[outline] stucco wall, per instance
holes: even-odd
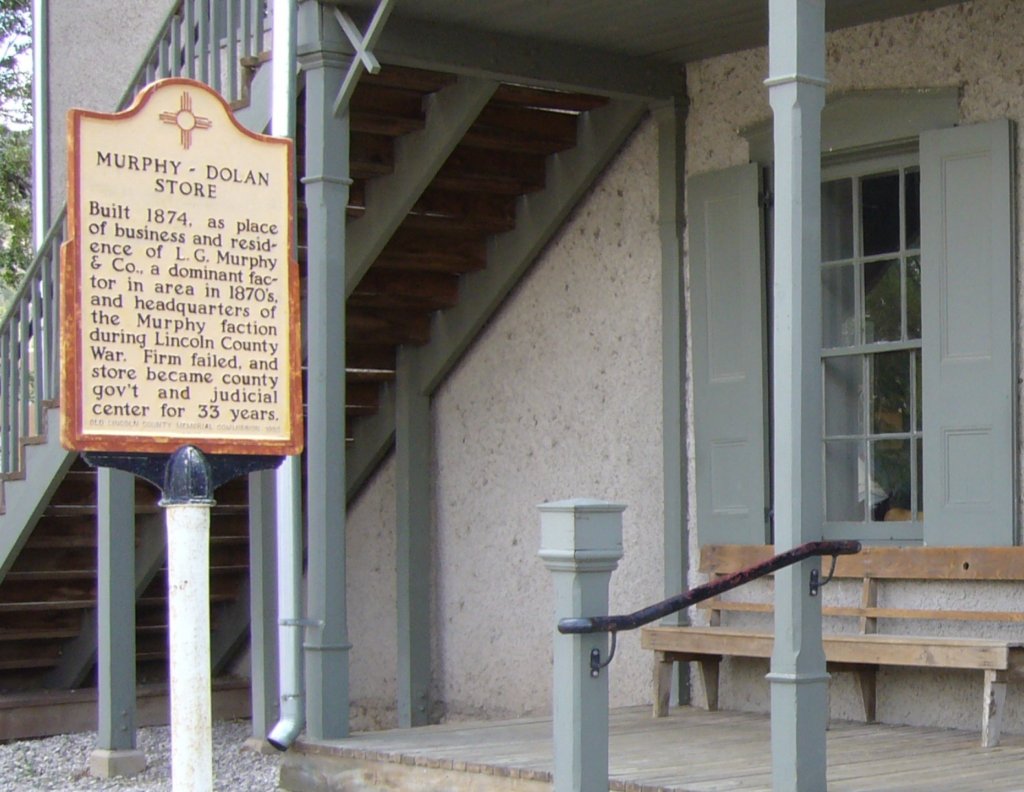
[[[51,0],[49,7],[51,191],[51,212],[57,212],[66,200],[66,113],[72,106],[108,112],[113,111],[170,9],[172,0]]]
[[[660,251],[657,229],[657,128],[647,119],[598,181],[440,389],[433,399],[435,497],[434,618],[436,694],[448,719],[476,716],[494,717],[551,711],[551,643],[553,596],[550,577],[539,558],[539,516],[535,504],[575,496],[590,496],[629,504],[624,516],[625,556],[612,580],[612,610],[632,609],[662,596],[661,360]],[[611,673],[613,706],[649,701],[650,658],[639,651],[637,634],[624,636]],[[383,474],[368,485],[348,522],[350,538],[379,531],[383,509],[363,509],[364,502],[394,503],[393,478]],[[393,680],[364,678],[353,659],[353,689],[375,698],[393,697]],[[369,637],[350,581],[350,625],[356,658],[360,633]],[[363,566],[376,551],[368,541],[359,549],[351,538],[349,570]],[[394,609],[393,582],[384,607]]]
[[[1024,121],[1024,4],[1010,0],[981,0],[936,11],[837,32],[828,36],[827,73],[831,92],[894,88],[956,87],[960,92],[960,124],[980,123],[1001,117]],[[737,130],[771,119],[767,88],[762,84],[767,75],[767,51],[760,49],[692,64],[688,70],[688,85],[692,102],[687,128],[688,176],[748,162],[748,144]],[[883,669],[879,674],[878,719],[883,722],[939,725],[979,729],[982,714],[980,673],[935,672]],[[882,585],[879,604],[897,607],[1018,610],[1024,607],[1024,590],[1019,586],[1001,584],[949,585]],[[720,702],[725,709],[768,710],[767,662],[737,661],[725,664]],[[918,624],[894,625],[882,622],[880,630],[1024,638],[1024,629],[1009,625],[952,625]],[[831,714],[838,718],[860,718],[860,707],[851,675],[839,674],[830,684]],[[1010,685],[1004,730],[1024,733],[1024,688]],[[856,604],[860,594],[849,586],[829,586],[825,591],[825,603]],[[1024,212],[1024,183],[1018,173],[1018,229]],[[837,631],[856,629],[851,620],[828,622],[825,629]],[[691,536],[692,564],[697,562],[696,537]],[[1018,128],[1017,156],[1024,152]],[[691,569],[691,581],[700,582],[695,569]],[[1018,253],[1024,249],[1018,230]]]
[[[397,667],[396,562],[395,547],[396,506],[395,497],[395,462],[392,454],[386,459],[349,508],[346,523],[346,589],[348,605],[349,639],[353,647],[350,654],[350,686],[352,729],[371,730],[396,727]]]

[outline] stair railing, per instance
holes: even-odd
[[[630,614],[607,616],[611,576],[623,554],[622,513],[627,506],[583,498],[539,505],[541,516],[541,547],[539,555],[553,575],[556,628],[553,638],[553,765],[555,790],[577,790],[581,792],[605,792],[609,787],[609,674],[603,671],[614,655],[617,632],[636,628],[796,563],[818,556],[833,556],[832,572],[838,556],[860,552],[859,541],[817,541],[801,545],[765,561]],[[820,580],[819,564],[814,564],[804,582],[808,596],[816,597],[825,581]],[[821,630],[806,629],[799,637],[803,646],[821,645]],[[606,633],[611,633],[611,647]]]
[[[47,234],[0,321],[0,476],[12,474],[21,468],[20,448],[23,440],[46,433],[45,412],[59,397],[60,367],[60,247],[67,235],[65,205]],[[185,76],[209,84],[235,106],[247,102],[250,79],[269,43],[269,28],[266,23],[268,0],[181,0],[171,10],[116,107],[125,110],[146,85],[161,78]]]

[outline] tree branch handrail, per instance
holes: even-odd
[[[776,555],[769,559],[634,612],[630,614],[572,618],[564,618],[558,622],[558,632],[564,634],[587,634],[633,630],[690,606],[728,591],[809,558],[817,556],[833,556],[833,565],[837,556],[855,554],[861,552],[861,543],[857,541],[816,541],[809,542]]]

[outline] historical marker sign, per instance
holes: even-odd
[[[75,109],[69,112],[68,242],[64,244],[62,264],[62,443],[71,450],[165,453],[189,443],[208,453],[297,454],[302,447],[299,284],[293,250],[294,185],[292,141],[253,134],[237,124],[223,98],[202,83],[175,77],[147,87],[128,111],[111,115]]]

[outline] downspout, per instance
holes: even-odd
[[[276,472],[276,513],[278,569],[279,657],[280,718],[266,739],[275,748],[284,752],[292,745],[305,726],[305,703],[303,677],[303,656],[302,641],[305,622],[301,617],[303,552],[301,512],[301,456],[288,456]]]
[[[37,251],[42,245],[50,226],[49,120],[48,0],[32,0],[32,43],[33,65],[32,99],[33,105],[33,160],[32,164],[33,246]]]
[[[276,471],[276,510],[278,573],[280,719],[267,737],[269,743],[278,750],[287,750],[295,741],[305,726],[305,707],[303,669],[303,637],[304,623],[302,612],[303,541],[301,507],[301,456],[289,456]],[[276,136],[295,137],[296,123],[297,0],[273,0],[272,54],[272,100],[271,133]]]

